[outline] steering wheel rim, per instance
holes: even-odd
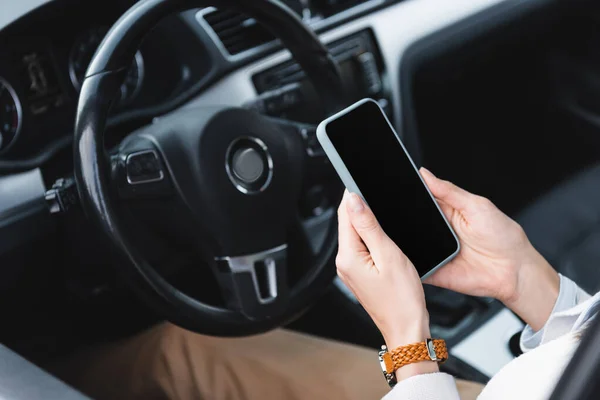
[[[260,333],[282,325],[300,313],[316,298],[328,288],[335,274],[335,269],[326,267],[331,263],[335,250],[336,234],[333,218],[329,227],[324,248],[316,257],[314,265],[291,291],[289,303],[286,310],[254,321],[234,310],[208,305],[179,291],[164,279],[146,260],[145,255],[132,245],[126,228],[115,210],[113,189],[111,185],[111,161],[104,147],[104,130],[108,113],[128,66],[143,38],[160,20],[170,14],[188,9],[211,5],[204,1],[192,0],[142,0],[123,15],[111,29],[100,46],[88,70],[82,86],[76,118],[74,154],[76,180],[80,197],[87,215],[106,233],[129,260],[128,267],[123,271],[139,295],[150,305],[175,324],[196,332],[221,336],[236,336]],[[219,4],[253,17],[278,37],[290,51],[315,86],[328,113],[338,110],[344,103],[344,90],[337,64],[319,40],[290,9],[273,0],[226,0]]]

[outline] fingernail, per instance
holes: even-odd
[[[364,207],[364,204],[362,200],[356,193],[351,193],[349,199],[349,206],[351,211],[354,212],[359,212],[363,211]]]

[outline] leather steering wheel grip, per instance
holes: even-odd
[[[283,324],[300,313],[330,285],[336,269],[327,268],[335,252],[336,229],[329,229],[328,240],[329,246],[316,257],[315,265],[291,291],[289,306],[285,313],[261,320],[250,321],[238,312],[205,304],[179,291],[164,279],[148,262],[141,251],[133,246],[128,237],[128,232],[115,210],[111,183],[111,167],[108,155],[104,147],[104,131],[109,110],[125,77],[126,70],[145,35],[163,18],[173,13],[210,5],[208,1],[188,0],[141,0],[120,18],[110,30],[94,56],[83,83],[78,106],[75,130],[74,155],[75,176],[80,197],[87,216],[102,228],[128,259],[129,267],[122,271],[139,296],[173,323],[196,332],[221,336],[236,336],[254,334],[267,331]],[[253,17],[281,40],[304,70],[321,97],[328,113],[332,113],[343,106],[345,92],[337,65],[327,50],[318,39],[289,8],[274,0],[220,0],[219,7],[232,9]]]

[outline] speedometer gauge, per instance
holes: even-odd
[[[106,28],[96,28],[86,32],[79,37],[72,48],[69,59],[69,72],[71,81],[76,90],[80,91],[85,74],[94,54],[107,32]],[[133,100],[137,95],[141,87],[144,76],[144,61],[141,53],[138,51],[135,55],[134,60],[127,73],[125,81],[121,87],[119,105],[125,105]]]
[[[14,141],[20,131],[22,122],[22,109],[18,98],[14,90],[7,81],[0,77],[0,152],[8,148]]]

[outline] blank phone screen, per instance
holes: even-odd
[[[367,203],[374,213],[385,232],[397,244],[413,263],[421,277],[455,253],[458,245],[451,231],[395,134],[378,105],[369,101],[327,124],[326,131],[327,135],[346,166]]]

